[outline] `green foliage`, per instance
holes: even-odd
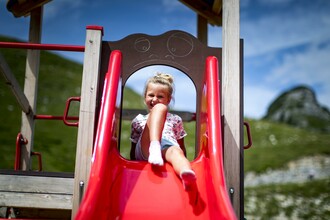
[[[316,180],[303,183],[295,184],[268,185],[250,188],[245,188],[244,199],[244,203],[250,205],[245,208],[245,217],[248,219],[272,219],[278,216],[282,216],[281,219],[329,219],[330,215],[329,205],[330,203],[330,198],[329,189],[330,180],[329,178],[325,180]]]
[[[315,132],[310,131],[293,127],[286,124],[275,123],[264,120],[248,120],[251,128],[253,142],[253,146],[249,149],[244,151],[244,167],[245,172],[253,171],[257,173],[262,173],[269,169],[275,169],[284,168],[289,161],[298,159],[303,157],[317,155],[330,155],[330,134]]]

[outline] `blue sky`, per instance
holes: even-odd
[[[320,103],[330,108],[330,0],[240,0],[240,34],[245,43],[244,53],[244,113],[246,117],[261,118],[265,114],[270,103],[281,93],[298,85],[306,85],[313,88]],[[84,45],[86,25],[98,25],[104,27],[104,40],[112,41],[119,40],[131,34],[138,33],[143,33],[151,35],[158,35],[170,30],[182,30],[196,36],[196,14],[177,0],[126,0],[98,0],[94,1],[82,0],[58,0],[50,2],[45,6],[43,24],[42,43]],[[0,4],[0,35],[11,36],[21,40],[28,40],[29,17],[14,18],[12,14],[7,11],[5,6],[7,1],[2,0]],[[188,106],[187,102],[194,94],[190,92],[180,93],[180,80],[176,80],[176,87],[175,108],[184,109]],[[221,47],[221,27],[209,26],[209,46]],[[61,55],[82,63],[83,54],[66,52]],[[137,85],[142,79],[137,75],[130,85]],[[181,79],[180,75],[175,75],[176,79]]]

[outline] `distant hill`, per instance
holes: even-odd
[[[285,123],[301,128],[305,128],[310,130],[314,130],[326,132],[330,132],[330,113],[328,109],[320,105],[316,98],[315,93],[312,89],[306,86],[298,86],[294,88],[281,94],[269,107],[266,116],[263,118],[275,122],[281,122]]]

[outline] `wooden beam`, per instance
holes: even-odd
[[[28,114],[31,109],[29,102],[27,98],[21,88],[18,82],[15,77],[12,73],[9,66],[4,58],[0,52],[0,72],[2,72],[2,74],[5,80],[5,82],[10,88],[17,100],[20,107],[21,107],[22,111]]]
[[[0,174],[0,202],[1,206],[8,207],[42,208],[49,209],[61,209],[70,210],[72,207],[73,181],[73,178],[50,177],[40,176],[32,176],[10,175],[6,175]]]
[[[213,25],[221,26],[222,24],[221,9],[219,6],[220,3],[219,0],[216,0],[213,5],[208,4],[206,1],[198,0],[178,0],[188,7],[194,11],[198,14],[202,16],[207,19],[210,24]],[[219,12],[219,14],[215,13],[218,12]]]
[[[14,0],[8,0],[7,3],[7,9],[12,12],[15,17],[28,16],[35,8],[42,7],[42,6],[52,0]]]
[[[84,61],[82,81],[80,107],[79,120],[76,155],[75,172],[74,192],[72,216],[74,218],[79,206],[82,191],[87,187],[91,164],[92,153],[94,141],[96,121],[96,109],[100,70],[102,36],[102,30],[98,29],[87,29],[85,45]],[[83,183],[83,188],[80,188],[80,183]]]
[[[208,23],[207,19],[200,15],[197,15],[197,37],[201,42],[207,46],[208,44]]]
[[[240,40],[239,35],[240,31],[239,20],[239,0],[227,0],[223,2],[223,27],[222,34],[223,38],[222,69],[222,107],[224,130],[224,166],[227,185],[234,209],[238,219],[243,219],[243,200],[242,202],[243,194],[242,187],[243,180],[240,179],[242,170],[241,169],[242,165],[241,154],[243,147],[243,117],[242,76],[240,73]]]
[[[220,14],[222,10],[222,0],[214,0],[212,8],[212,10],[215,14],[220,15]]]
[[[21,164],[21,168],[24,170],[29,170],[31,167],[31,161],[30,159],[33,148],[34,128],[34,113],[36,109],[38,79],[39,72],[40,54],[40,50],[27,50],[26,70],[25,72],[24,93],[28,99],[31,110],[27,115],[24,111],[22,114],[22,119],[21,132],[24,137],[28,140],[28,143],[22,147]],[[41,43],[41,35],[42,19],[43,9],[44,8],[40,7],[35,9],[31,12],[30,22],[29,43]]]

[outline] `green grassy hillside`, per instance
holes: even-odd
[[[252,148],[244,151],[245,163],[244,162],[245,171],[249,172],[253,171],[257,173],[265,172],[268,169],[276,169],[285,168],[288,162],[302,158],[307,156],[324,155],[330,156],[330,134],[319,132],[313,132],[303,129],[298,128],[285,124],[271,122],[264,120],[246,120],[250,123],[253,142]]]

